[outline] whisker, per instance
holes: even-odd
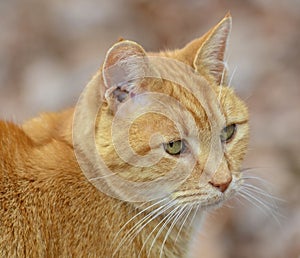
[[[166,216],[158,223],[152,231],[151,234],[163,223],[163,224],[155,236],[148,251],[147,256],[148,258],[150,255],[150,253],[156,241],[160,235],[172,218],[175,213],[176,215],[177,210],[181,207],[179,206],[177,206]],[[149,235],[147,239],[151,236]]]
[[[249,195],[249,197],[256,201],[258,203],[262,205],[263,206],[268,210],[272,209],[272,208],[271,204],[270,204],[263,200],[258,197],[254,196],[252,191],[249,189],[241,187],[243,188],[241,189],[243,193]]]
[[[232,81],[237,69],[237,65],[236,65],[231,75],[228,85],[228,87],[232,87],[231,84]]]
[[[200,203],[198,203],[196,208],[194,208],[194,213],[192,217],[188,226],[188,228],[191,228],[192,225],[197,213],[198,213],[198,211],[200,207]]]
[[[277,219],[279,218],[277,217],[282,217],[278,209],[278,205],[274,196],[268,194],[263,191],[261,192],[257,191],[261,189],[257,188],[259,189],[248,187],[251,186],[251,185],[248,186],[247,185],[245,189],[244,187],[244,191],[247,191],[248,193],[253,195],[253,197],[255,197],[254,194],[258,194],[262,196],[263,197],[267,197],[268,199],[268,201],[266,200],[265,202],[262,198],[258,198],[258,196],[257,195],[257,199],[264,203],[268,206],[270,211],[275,214]],[[269,200],[270,202],[269,204],[268,202]],[[281,201],[280,198],[279,200]]]
[[[238,195],[234,195],[233,200],[235,199],[243,206],[247,206],[246,203],[242,201],[239,197],[241,197],[245,199],[245,197],[240,196],[240,193],[236,194]]]
[[[135,224],[123,237],[120,242],[118,246],[114,252],[113,256],[114,256],[124,243],[127,241],[131,242],[136,236],[145,226],[163,213],[174,205],[171,201],[170,201],[165,204],[159,207],[152,211]],[[122,228],[124,229],[124,225]],[[154,206],[153,204],[152,207]]]
[[[174,246],[175,245],[183,228],[184,224],[185,226],[186,221],[189,216],[193,206],[191,205],[189,209],[185,210],[186,216],[185,216],[183,221],[180,227],[174,242]]]
[[[149,206],[139,212],[124,224],[120,229],[115,236],[113,240],[113,242],[115,241],[120,233],[130,222],[143,213],[155,206],[161,203],[167,199],[168,198],[163,198],[165,199],[160,200]]]
[[[252,174],[248,175],[254,171],[257,171],[259,169],[265,169],[267,168],[259,167],[248,167],[250,168],[245,168],[241,170],[242,175],[241,180],[254,180],[259,182],[265,187],[273,187],[273,184],[271,182],[264,179],[258,176]]]
[[[160,258],[162,257],[163,251],[164,246],[168,236],[173,228],[173,222],[166,233],[165,237],[162,243],[160,251]],[[164,228],[166,223],[166,226],[171,220],[177,216],[176,212],[178,211],[176,209],[176,211],[170,218],[169,220],[168,218],[167,224],[166,222],[163,226]],[[159,236],[161,233],[160,231]]]
[[[223,204],[223,206],[230,209],[234,209],[234,206],[228,203],[224,203],[226,204]]]
[[[273,186],[272,183],[271,183],[268,181],[260,177],[256,176],[243,176],[242,179],[247,180],[255,180],[267,186],[271,187]]]
[[[222,72],[222,75],[219,87],[220,87],[219,93],[218,96],[218,102],[220,103],[222,92],[224,86],[223,85],[224,76],[226,68],[225,69],[225,64]]]
[[[134,225],[134,229],[131,233],[129,238],[129,242],[131,242],[142,230],[146,226],[155,219],[171,208],[171,207],[175,205],[171,203],[163,209],[156,210],[147,216],[147,218],[143,219],[142,220],[142,221],[135,226]]]
[[[174,227],[177,223],[183,213],[184,209],[186,208],[187,204],[183,206],[182,207],[179,211],[175,217],[166,234],[162,244],[160,254],[160,258],[162,257],[162,253],[165,243],[166,243],[167,239]]]
[[[269,215],[267,211],[260,206],[255,202],[251,199],[253,198],[248,198],[250,197],[243,192],[239,192],[239,196],[240,196],[246,200],[247,201],[254,205],[256,207],[260,209],[265,215]]]
[[[255,192],[263,196],[270,198],[272,200],[276,200],[281,202],[285,202],[284,200],[273,195],[254,185],[249,184],[245,183],[244,183],[242,187],[244,187],[250,190],[250,189]]]
[[[242,184],[238,192],[239,194],[243,193],[242,197],[253,204],[265,213],[269,214],[273,217],[279,226],[281,226],[279,219],[283,217],[279,211],[277,202],[284,202],[284,200],[277,197],[269,193],[271,191],[268,189],[273,188],[272,183],[260,177],[253,175],[246,175],[250,172],[259,168],[246,168],[242,170],[243,175],[240,180],[244,182]],[[260,183],[258,185],[254,185],[251,181]]]
[[[274,207],[270,206],[270,204],[265,202],[262,200],[252,195],[252,193],[245,189],[244,188],[242,192],[240,192],[241,196],[247,197],[249,198],[245,198],[252,203],[261,210],[267,215],[269,215],[269,214],[274,218],[276,222],[280,225],[280,223],[277,217],[277,215],[279,215],[277,210],[274,210]],[[256,205],[259,204],[261,205]]]
[[[259,170],[268,168],[266,167],[248,167],[241,169],[242,174],[243,173],[246,173]]]

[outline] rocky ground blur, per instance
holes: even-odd
[[[251,144],[245,167],[257,167],[253,172],[270,182],[273,193],[285,201],[278,201],[280,215],[277,216],[279,223],[259,208],[241,199],[234,204],[234,208],[226,208],[214,213],[199,241],[200,249],[195,250],[195,257],[203,257],[230,258],[292,258],[300,257],[300,125],[300,4],[298,0],[275,1],[243,0],[222,1],[214,0],[171,0],[148,1],[144,0],[89,1],[71,0],[62,1],[54,0],[43,1],[37,0],[1,0],[0,5],[0,118],[22,123],[21,122],[43,111],[56,111],[74,105],[86,83],[102,62],[106,51],[119,37],[135,40],[149,50],[181,47],[190,40],[201,35],[230,11],[233,17],[233,28],[228,56],[229,66],[234,73],[232,83],[239,94],[248,103],[251,115]],[[265,201],[271,203],[270,198],[265,197]]]

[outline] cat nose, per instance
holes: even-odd
[[[219,189],[223,194],[229,186],[232,180],[232,176],[230,172],[225,173],[223,172],[217,172],[211,179],[209,182],[210,184],[218,189]]]

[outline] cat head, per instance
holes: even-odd
[[[86,176],[96,187],[112,196],[128,201],[143,201],[161,198],[171,199],[178,204],[193,203],[205,206],[214,206],[230,197],[238,188],[241,182],[240,175],[240,167],[247,148],[249,131],[248,124],[248,112],[244,103],[227,84],[227,70],[224,57],[231,26],[231,18],[228,14],[224,19],[202,37],[191,42],[181,49],[156,53],[148,53],[136,42],[125,40],[116,43],[108,51],[102,67],[89,84],[77,109],[74,127],[76,132],[74,138],[78,151],[77,156]]]

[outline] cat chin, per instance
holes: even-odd
[[[215,210],[221,208],[227,200],[221,200],[211,203],[208,204],[203,206],[203,207],[207,212]]]
[[[214,210],[219,208],[223,206],[224,202],[226,202],[226,200],[222,199],[218,200],[216,200],[205,202],[204,203],[199,201],[200,202],[194,202],[196,203],[190,205],[193,205],[193,209],[197,209],[204,212]]]

